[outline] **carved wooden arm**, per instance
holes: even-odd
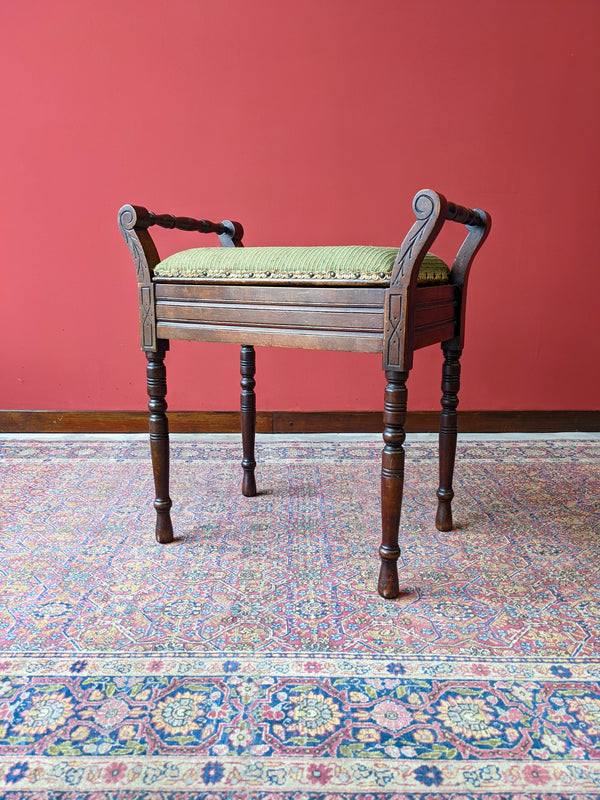
[[[176,217],[172,215],[157,215],[140,206],[124,205],[118,213],[119,228],[132,255],[136,268],[140,309],[141,342],[143,350],[154,351],[157,346],[155,325],[154,288],[152,281],[154,270],[160,259],[157,249],[148,229],[155,225],[166,228],[217,234],[223,246],[242,247],[243,228],[240,223],[227,220],[217,223],[206,220],[198,220],[188,217]]]
[[[118,217],[119,227],[134,260],[139,284],[147,285],[151,283],[153,271],[160,260],[156,247],[148,231],[149,227],[156,225],[165,228],[218,234],[222,246],[242,246],[243,228],[239,222],[227,220],[217,223],[202,219],[198,220],[190,217],[178,217],[168,214],[157,215],[140,206],[126,205],[119,210]]]
[[[408,370],[412,364],[412,334],[414,326],[414,303],[409,302],[410,295],[416,290],[419,270],[423,260],[447,219],[467,226],[468,233],[454,260],[450,273],[449,281],[457,287],[457,300],[460,305],[459,323],[457,333],[457,346],[462,347],[464,339],[465,293],[470,267],[475,256],[488,234],[491,226],[490,216],[483,211],[462,206],[447,200],[443,195],[432,190],[422,190],[413,199],[413,210],[417,219],[407,235],[399,251],[393,268],[389,287],[386,291],[384,314],[384,332],[383,357],[385,369]]]

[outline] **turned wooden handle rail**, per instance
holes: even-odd
[[[470,209],[448,201],[446,216],[446,220],[453,221],[469,226],[484,227],[486,224],[486,215],[478,210]]]
[[[146,229],[152,226],[157,226],[168,229],[176,229],[186,231],[196,231],[202,233],[213,233],[230,236],[237,240],[243,238],[243,226],[238,222],[226,220],[216,223],[209,220],[186,217],[180,217],[170,214],[155,214],[142,207],[134,206],[136,217],[135,229]]]

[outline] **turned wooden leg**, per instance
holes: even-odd
[[[241,389],[241,422],[243,453],[243,459],[242,463],[243,471],[242,494],[247,497],[253,497],[257,494],[255,478],[255,470],[256,466],[255,455],[256,400],[254,390],[256,384],[254,379],[255,371],[255,352],[253,346],[242,346],[240,357]]]
[[[398,540],[404,481],[404,450],[403,445],[405,438],[404,426],[406,418],[407,400],[406,380],[409,372],[398,372],[389,370],[385,372],[387,383],[385,391],[383,419],[384,427],[383,433],[384,447],[382,454],[381,493],[382,523],[382,541],[379,551],[381,562],[378,591],[381,596],[389,599],[399,596],[397,561],[400,555]]]
[[[169,445],[168,422],[166,414],[167,406],[165,399],[167,389],[164,359],[170,343],[166,340],[157,340],[156,351],[146,353],[147,361],[147,390],[150,398],[149,407],[150,414],[149,425],[151,453],[156,497],[154,504],[157,513],[155,537],[159,543],[168,543],[173,541],[173,530],[170,515],[172,503],[169,494]]]
[[[440,484],[437,492],[438,506],[436,517],[436,528],[441,531],[451,531],[453,526],[451,503],[454,496],[452,485],[455,459],[457,435],[457,418],[458,394],[460,386],[460,361],[461,349],[457,347],[441,344],[444,355],[444,362],[442,370],[442,392],[439,434],[439,470]]]

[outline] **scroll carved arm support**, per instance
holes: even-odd
[[[239,222],[225,220],[219,223],[215,223],[208,220],[198,220],[188,217],[177,217],[169,214],[157,215],[140,206],[124,205],[118,213],[119,227],[134,259],[138,276],[138,283],[151,280],[154,268],[160,260],[157,249],[147,229],[155,225],[164,228],[218,234],[222,246],[242,246],[243,228]]]
[[[411,370],[414,345],[414,315],[415,304],[411,302],[411,294],[416,290],[421,263],[443,226],[446,220],[465,224],[469,232],[455,259],[450,276],[450,282],[457,285],[461,307],[456,346],[462,347],[464,335],[464,320],[465,306],[463,298],[469,271],[473,259],[489,232],[491,219],[484,211],[470,209],[448,201],[443,195],[431,190],[423,190],[414,197],[413,205],[416,221],[407,235],[399,251],[392,273],[389,287],[386,291],[384,311],[383,368],[404,371]]]
[[[140,206],[126,205],[119,210],[118,221],[120,230],[133,258],[136,269],[139,299],[141,346],[143,350],[153,352],[157,347],[155,301],[153,280],[155,268],[160,260],[157,249],[148,229],[153,226],[205,233],[216,233],[219,237],[222,246],[242,247],[243,228],[240,223],[227,220],[217,223],[206,220],[197,220],[190,217],[178,217],[171,215],[157,215]]]
[[[384,306],[383,368],[401,371],[409,371],[412,365],[412,344],[410,340],[414,322],[410,317],[414,304],[410,302],[410,295],[416,288],[419,269],[424,257],[443,225],[447,210],[447,202],[444,196],[431,190],[423,190],[416,195],[413,202],[413,209],[417,219],[407,235],[399,251],[393,268],[389,287],[386,291]]]

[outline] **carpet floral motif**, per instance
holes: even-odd
[[[0,796],[9,800],[226,800],[419,800],[449,798],[576,800],[600,796],[600,559],[599,442],[581,440],[461,443],[455,485],[456,531],[439,534],[433,525],[436,472],[434,443],[416,441],[407,445],[407,481],[401,530],[403,595],[395,602],[381,600],[375,593],[379,530],[378,471],[380,444],[367,441],[259,442],[259,498],[247,499],[238,494],[240,452],[237,442],[175,439],[172,446],[175,543],[164,547],[153,542],[151,469],[144,441],[60,440],[6,440],[0,443],[0,578]]]

